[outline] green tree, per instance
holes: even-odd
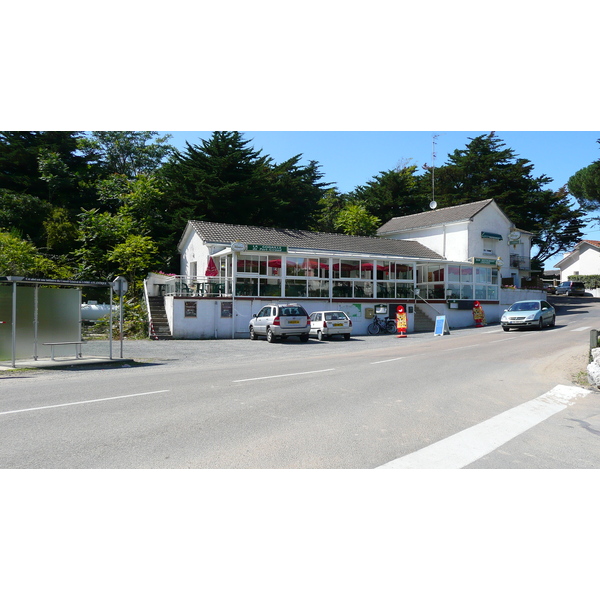
[[[43,223],[46,239],[46,247],[49,252],[65,256],[76,249],[79,232],[77,226],[70,218],[68,212],[65,208],[56,207],[52,209],[48,217]]]
[[[581,208],[590,211],[594,211],[600,209],[600,160],[598,160],[576,172],[569,180],[567,185],[569,191],[578,201]],[[600,144],[600,138],[596,141]]]
[[[176,152],[173,158],[163,169],[161,174],[167,182],[166,195],[169,199],[169,214],[173,215],[172,228],[178,237],[189,219],[198,219],[227,223],[303,229],[310,227],[325,185],[320,182],[322,176],[317,162],[309,161],[307,165],[300,165],[301,154],[277,164],[268,156],[252,148],[239,132],[214,132],[209,140],[202,140],[198,146],[187,143],[185,152]]]
[[[115,271],[124,276],[131,283],[131,289],[130,294],[135,297],[138,288],[141,282],[149,270],[156,266],[156,258],[158,251],[158,246],[150,237],[134,234],[127,237],[123,242],[116,245],[107,255],[107,259],[114,264]]]
[[[174,151],[175,149],[167,143],[172,135],[158,136],[157,131],[93,131],[91,135],[80,140],[79,145],[80,150],[86,152],[92,162],[98,166],[105,175],[116,173],[132,178],[142,174],[150,174],[156,172]]]
[[[554,180],[544,174],[536,178],[533,174],[534,165],[530,161],[520,158],[492,132],[472,139],[465,149],[455,151],[449,155],[447,163],[435,170],[435,198],[440,207],[451,206],[492,198],[516,226],[534,234],[533,242],[537,247],[537,253],[533,258],[539,265],[551,257],[572,247],[582,236],[581,230],[585,225],[583,212],[572,205],[564,188],[554,191],[545,187]],[[431,192],[431,167],[426,167],[427,174],[421,176],[421,189]]]
[[[123,243],[129,235],[139,234],[139,229],[131,217],[120,214],[113,215],[107,212],[100,213],[97,208],[81,212],[79,220],[79,248],[72,253],[77,265],[77,271],[79,279],[98,280],[109,280],[120,274],[116,272],[114,263],[109,257],[110,252],[119,244]]]
[[[175,152],[174,158],[164,167],[163,173],[168,185],[168,194],[174,229],[181,232],[189,219],[204,219],[209,221],[268,226],[277,225],[272,216],[279,212],[269,191],[270,184],[269,175],[272,168],[271,159],[252,149],[239,132],[214,132],[210,140],[201,140],[201,145],[193,145],[187,142],[185,152]]]
[[[50,217],[52,210],[51,203],[29,194],[4,189],[0,189],[0,229],[4,229],[18,231],[22,237],[31,239],[35,245],[41,246],[45,245],[45,240],[43,222]]]
[[[54,278],[70,278],[71,271],[42,255],[32,243],[6,231],[0,231],[0,276],[12,276]]]
[[[421,212],[427,208],[426,200],[419,193],[419,181],[415,174],[417,167],[413,165],[401,167],[393,170],[382,171],[364,186],[358,186],[355,191],[350,194],[351,199],[364,207],[373,215],[377,217],[384,223],[394,217]]]
[[[275,210],[270,218],[277,226],[298,229],[309,229],[315,224],[315,214],[319,206],[319,202],[323,195],[325,187],[331,184],[321,183],[322,175],[319,164],[315,161],[309,161],[308,165],[302,166],[298,164],[302,155],[297,155],[273,167],[271,174],[273,185],[272,194],[276,200],[273,205]]]
[[[342,233],[336,226],[337,218],[339,214],[349,202],[348,195],[339,192],[338,188],[329,188],[322,196],[318,202],[312,218],[313,225],[310,230],[322,232],[337,233]]]
[[[58,206],[72,209],[90,206],[94,199],[94,192],[88,183],[96,177],[89,164],[88,156],[78,150],[78,144],[82,136],[81,132],[54,131],[14,132],[1,131],[0,136],[0,188],[34,196]]]
[[[381,222],[379,218],[373,215],[363,206],[356,204],[347,204],[338,214],[335,223],[336,229],[342,233],[347,235],[364,236],[371,236],[375,234]]]

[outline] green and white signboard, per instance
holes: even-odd
[[[265,252],[287,253],[288,249],[286,246],[267,245],[247,244],[247,251]]]

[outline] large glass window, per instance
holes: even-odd
[[[308,290],[308,297],[329,297],[329,280],[321,279],[314,280],[307,280]]]
[[[294,279],[286,278],[285,283],[285,297],[307,297],[307,281],[302,279]]]

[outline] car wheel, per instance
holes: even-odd
[[[553,315],[551,321],[550,319],[549,327],[554,327],[555,325],[556,319],[555,315]]]
[[[538,322],[538,329],[541,330],[543,329],[543,320],[540,316],[540,318]]]
[[[309,334],[303,334],[301,335],[300,336],[300,341],[304,343],[308,342],[309,338]]]
[[[344,334],[343,335],[345,340],[350,340],[351,335],[348,333]]]
[[[257,340],[257,336],[255,332],[253,327],[250,327],[250,340]]]
[[[505,332],[509,331],[511,329],[508,327],[504,326],[502,327]]]
[[[318,330],[317,333],[317,339],[320,341],[324,340],[323,339],[323,335],[322,330]]]
[[[267,336],[267,342],[271,343],[275,342],[275,335],[274,335],[272,330],[270,329],[271,328],[267,329],[266,338]]]

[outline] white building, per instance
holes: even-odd
[[[532,234],[516,228],[492,198],[482,201],[420,213],[392,219],[379,228],[377,235],[388,238],[418,241],[451,261],[465,261],[477,263],[481,259],[494,259],[498,261],[502,282],[520,287],[531,274],[530,259]]]
[[[555,266],[556,269],[560,269],[560,281],[568,281],[570,276],[587,275],[596,275],[600,274],[600,241],[583,240],[575,246],[574,250],[563,257]]]
[[[248,321],[267,302],[300,302],[309,312],[327,309],[345,310],[352,318],[355,334],[363,335],[374,314],[394,316],[399,305],[403,306],[408,318],[408,332],[427,330],[433,331],[435,318],[444,316],[450,328],[474,325],[472,310],[475,300],[484,308],[488,322],[498,321],[504,306],[517,298],[502,298],[501,284],[510,282],[518,285],[529,273],[530,234],[517,230],[492,199],[480,202],[393,219],[380,228],[377,238],[197,221],[188,222],[178,246],[181,257],[181,276],[151,274],[144,284],[155,335],[163,305],[172,337],[193,339],[248,337]]]

